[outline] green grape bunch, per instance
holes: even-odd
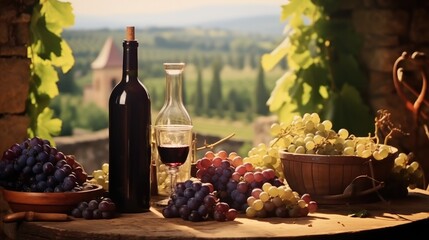
[[[106,191],[110,190],[108,189],[109,183],[109,163],[103,163],[101,167],[101,169],[97,169],[93,171],[91,175],[93,177],[88,181],[91,183],[101,185]]]
[[[342,128],[337,131],[331,128],[334,126],[330,120],[321,121],[319,115],[316,113],[309,114],[307,113],[302,116],[295,116],[290,124],[278,123],[274,123],[271,127],[271,133],[274,137],[270,144],[284,150],[292,153],[307,154],[332,155],[338,155],[357,156],[365,158],[372,157],[377,160],[385,159],[388,155],[394,151],[392,147],[385,144],[378,143],[375,138],[370,136],[366,137],[357,137],[344,128]]]
[[[394,132],[399,132],[405,134],[400,129],[395,127],[390,120],[390,114],[384,110],[380,110],[375,120],[375,134],[372,136],[358,137],[352,134],[346,129],[342,128],[337,131],[333,130],[333,123],[329,120],[321,120],[317,113],[306,113],[301,116],[298,115],[294,116],[290,123],[281,122],[272,124],[270,130],[273,137],[269,144],[260,144],[249,151],[248,156],[244,158],[245,162],[250,162],[256,166],[275,169],[277,175],[284,177],[283,175],[279,151],[285,151],[297,154],[336,155],[351,156],[356,156],[364,158],[369,158],[380,161],[385,159],[395,153],[396,155],[393,173],[400,175],[413,189],[423,178],[423,171],[418,163],[411,158],[412,154],[398,153],[396,148],[387,144],[387,141],[392,138]],[[380,133],[384,133],[384,141],[382,142],[379,137]]]

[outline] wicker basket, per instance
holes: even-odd
[[[348,202],[366,202],[373,201],[375,193],[384,186],[384,182],[390,175],[393,167],[395,154],[391,154],[388,158],[379,161],[368,158],[363,158],[355,156],[339,156],[308,154],[298,154],[282,151],[280,154],[283,166],[283,171],[288,185],[295,191],[301,194],[308,193],[320,204],[336,204]]]

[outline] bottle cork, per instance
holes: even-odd
[[[135,30],[134,26],[127,26],[126,31],[126,38],[124,38],[128,41],[134,41],[135,39]]]

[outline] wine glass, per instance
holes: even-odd
[[[170,178],[170,199],[174,192],[176,186],[177,178],[178,171],[180,166],[185,163],[191,148],[192,142],[192,125],[180,125],[175,124],[171,125],[155,125],[155,141],[157,148],[159,157],[162,163],[164,163],[167,167],[167,172]]]

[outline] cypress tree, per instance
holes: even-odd
[[[195,111],[196,115],[200,116],[201,115],[204,113],[204,96],[203,91],[202,72],[201,65],[199,64],[198,63],[196,67],[197,69],[197,83],[195,97]]]
[[[254,69],[258,67],[258,64],[254,53],[250,53],[249,56],[249,65],[251,69]]]
[[[238,94],[237,92],[234,88],[230,90],[228,96],[228,106],[229,116],[231,120],[237,120],[237,112],[236,108],[238,99]]]
[[[255,113],[259,115],[268,115],[269,111],[269,109],[266,103],[269,97],[269,93],[267,89],[265,84],[265,80],[264,71],[261,64],[259,64],[258,75],[256,84],[255,89]]]
[[[209,111],[213,109],[218,109],[218,106],[221,104],[222,100],[222,89],[220,75],[222,69],[222,65],[221,60],[218,56],[214,61],[212,65],[213,75],[211,86],[208,93],[208,98],[207,105],[209,109],[207,110]]]
[[[243,53],[238,53],[237,58],[237,68],[241,70],[242,69],[244,69],[245,65],[245,57]]]

